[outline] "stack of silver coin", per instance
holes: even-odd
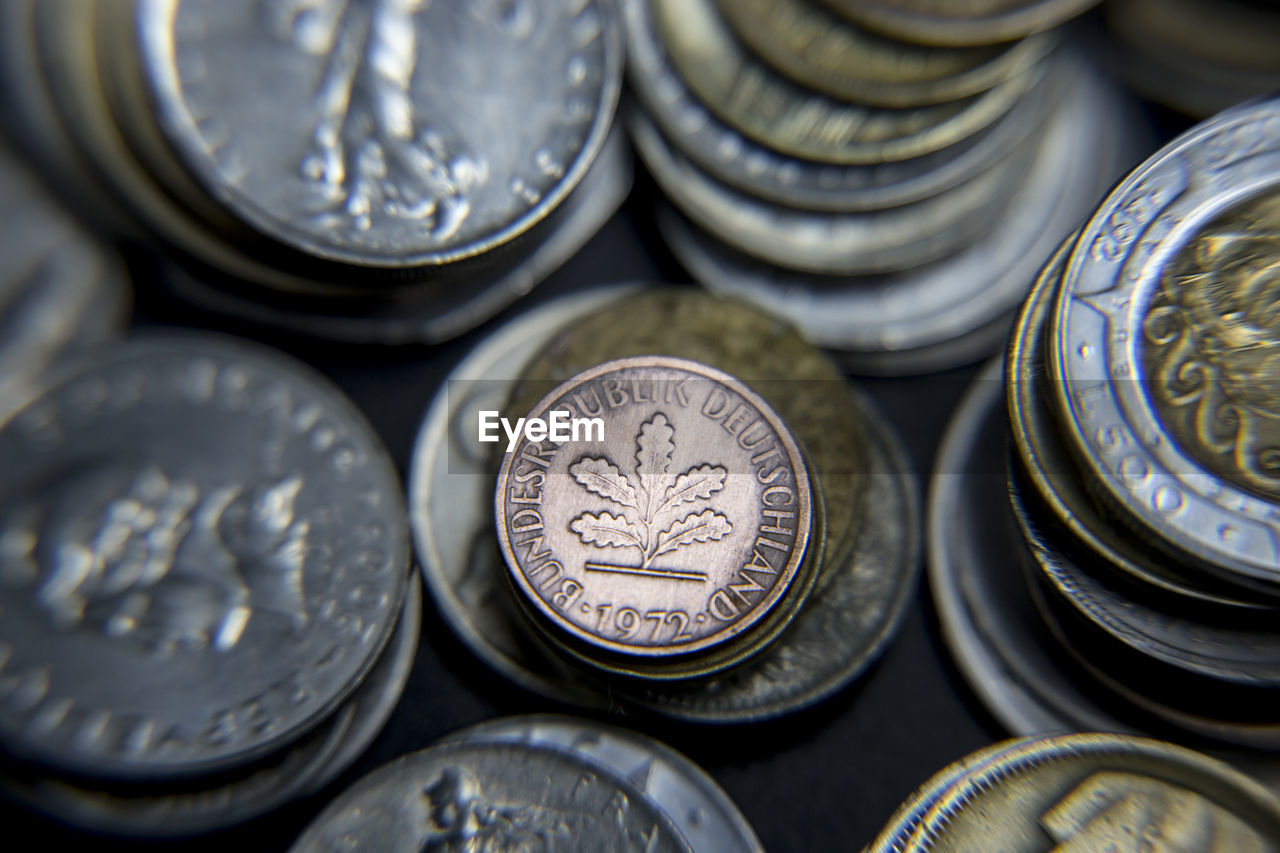
[[[675,209],[660,210],[660,226],[673,252],[699,282],[716,292],[739,296],[793,322],[812,341],[837,352],[851,369],[876,373],[926,372],[987,356],[997,348],[1034,272],[1056,244],[1090,211],[1113,181],[1138,158],[1147,136],[1144,122],[1110,81],[1096,74],[1080,48],[1058,26],[1090,3],[1076,1],[966,4],[960,15],[937,3],[863,3],[815,0],[624,0],[629,75],[639,108],[627,117],[641,159]]]
[[[867,669],[890,641],[914,592],[919,559],[914,485],[892,431],[829,360],[791,329],[755,308],[687,287],[637,292],[591,291],[555,302],[500,329],[455,370],[426,415],[414,454],[410,504],[419,561],[440,613],[478,658],[521,685],[564,702],[602,710],[625,702],[630,708],[692,721],[745,722],[791,713],[835,693]],[[600,400],[603,437],[584,432],[562,443],[519,436],[497,448],[476,442],[481,413],[547,419],[551,410],[590,415]]]
[[[377,342],[438,341],[463,332],[520,296],[577,250],[617,206],[630,187],[630,168],[621,144],[608,141],[622,76],[622,45],[609,0],[456,4],[398,0],[376,3],[294,0],[14,0],[1,6],[7,50],[0,83],[12,104],[11,130],[87,207],[94,188],[101,221],[129,237],[156,244],[179,262],[166,265],[166,284],[207,311],[324,337]]]
[[[1148,98],[1200,119],[1243,101],[1280,90],[1280,7],[1263,0],[1113,0],[1105,6],[1106,21],[1119,49],[1115,54],[1124,77],[1134,90]]]
[[[763,848],[749,824],[723,790],[693,762],[663,744],[637,733],[567,717],[536,716],[501,719],[458,732],[429,748],[403,757],[371,773],[329,804],[291,848],[296,853],[342,849],[371,849],[390,853],[444,850],[506,851],[511,850],[724,853],[762,853]]]
[[[282,354],[230,338],[189,333],[134,338],[66,359],[39,377],[0,432],[0,753],[0,790],[67,824],[129,836],[170,836],[202,832],[246,820],[323,787],[360,755],[388,718],[408,677],[420,629],[420,593],[408,580],[407,525],[399,482],[381,442],[360,413],[327,381]]]
[[[948,636],[972,682],[999,717],[1021,732],[1069,727],[1152,732],[1203,744],[1277,783],[1277,699],[1280,695],[1280,461],[1280,329],[1276,313],[1280,264],[1280,99],[1239,106],[1199,125],[1164,147],[1129,175],[1044,268],[1017,323],[1005,368],[1009,456],[1007,490],[982,484],[1000,425],[998,385],[989,373],[966,402],[940,456],[931,507],[931,572]],[[1012,512],[982,515],[968,507],[1010,497]],[[1018,593],[1019,564],[1029,584]]]

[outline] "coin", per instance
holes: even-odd
[[[687,360],[656,356],[617,359],[581,373],[547,395],[527,416],[547,420],[555,410],[599,423],[598,437],[559,442],[527,433],[507,451],[498,477],[495,506],[499,542],[519,596],[560,632],[596,649],[655,660],[707,651],[746,634],[784,600],[805,559],[814,511],[809,475],[798,445],[783,422],[757,394],[728,374]]]
[[[981,94],[945,104],[902,110],[870,108],[838,101],[793,85],[753,58],[735,39],[714,8],[714,0],[651,0],[658,26],[672,62],[688,86],[707,107],[740,132],[780,152],[825,163],[862,164],[907,159],[937,151],[976,133],[1007,113],[1035,83],[1041,70],[1036,66]]]
[[[960,4],[941,0],[823,0],[824,4],[855,22],[902,40],[917,44],[947,47],[995,44],[1010,41],[1057,26],[1097,4],[1098,0],[971,0]]]
[[[449,736],[446,741],[530,744],[558,748],[604,767],[608,772],[631,782],[667,815],[695,853],[760,853],[763,848],[746,819],[716,782],[691,760],[658,741],[629,730],[568,717],[537,715],[507,718],[481,724]]]
[[[1067,268],[1054,311],[1049,365],[1059,378],[1052,395],[1071,446],[1106,498],[1138,529],[1177,549],[1188,560],[1239,584],[1274,590],[1280,582],[1280,466],[1275,462],[1280,436],[1267,424],[1274,423],[1278,361],[1267,357],[1269,342],[1277,341],[1275,319],[1266,313],[1268,272],[1276,263],[1274,234],[1280,215],[1280,99],[1235,109],[1195,128],[1154,155],[1116,187],[1087,224]]]
[[[1057,40],[1047,33],[1007,44],[949,49],[915,45],[883,38],[839,19],[814,0],[717,0],[718,11],[748,48],[793,81],[842,100],[873,106],[907,108],[950,101],[986,91],[1043,58]]]
[[[643,114],[633,113],[630,125],[636,148],[661,189],[692,220],[734,248],[784,268],[826,275],[856,275],[913,268],[952,254],[980,237],[1004,212],[1009,199],[1024,178],[1035,150],[1017,152],[996,166],[939,195],[901,207],[863,213],[826,213],[798,210],[761,201],[715,181],[677,153]]]
[[[7,615],[0,627],[7,691],[0,709],[0,733],[10,754],[80,773],[115,778],[193,775],[237,765],[280,748],[326,717],[351,693],[379,657],[400,606],[407,570],[407,533],[394,468],[368,423],[331,385],[280,354],[231,340],[195,334],[135,341],[66,367],[0,431],[0,461],[7,475],[0,501],[4,546],[0,602]]]
[[[0,422],[37,390],[39,378],[61,359],[121,335],[131,302],[128,281],[121,259],[77,223],[21,161],[4,144],[0,144],[0,303],[0,327],[5,331],[0,347]]]
[[[982,356],[1007,334],[1009,315],[1022,298],[1044,259],[1097,201],[1106,186],[1121,172],[1148,133],[1117,89],[1095,73],[1081,72],[1048,129],[1029,179],[989,235],[946,260],[906,273],[846,278],[807,276],[756,262],[690,229],[684,222],[669,215],[658,220],[669,246],[698,282],[715,292],[740,298],[795,324],[812,342],[835,351],[853,368],[875,373],[925,372]],[[1107,135],[1095,131],[1101,125],[1113,128]]]
[[[885,208],[920,200],[951,188],[995,164],[1036,132],[1056,100],[1069,63],[1051,61],[1049,69],[1028,93],[991,126],[937,152],[906,160],[842,166],[815,162],[783,154],[740,134],[720,120],[694,97],[672,67],[654,21],[649,0],[623,0],[631,87],[647,112],[675,148],[720,181],[769,201],[803,209],[846,212]]]
[[[1056,844],[1061,849],[1093,850],[1155,838],[1173,848],[1209,844],[1232,850],[1267,850],[1280,841],[1280,802],[1255,781],[1223,763],[1187,749],[1155,740],[1100,734],[1078,734],[1044,738],[1015,744],[961,778],[935,803],[908,838],[880,836],[870,850],[930,851],[991,849],[1040,851]]]
[[[321,813],[291,848],[298,853],[356,846],[386,851],[436,849],[466,846],[478,849],[514,849],[537,842],[549,848],[656,852],[690,850],[666,815],[629,783],[570,753],[525,744],[495,743],[448,743],[413,753],[378,769],[343,793]]]
[[[145,0],[136,5],[139,60],[160,127],[190,173],[210,196],[269,237],[309,255],[366,267],[437,265],[482,253],[519,235],[554,208],[580,180],[604,139],[620,87],[620,56],[607,4],[593,0],[545,4],[481,2],[462,7],[419,0],[389,0],[374,4],[324,4],[309,10],[291,2]]]

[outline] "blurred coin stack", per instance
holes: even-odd
[[[659,221],[671,249],[698,281],[714,291],[739,296],[793,322],[813,342],[836,351],[855,370],[886,373],[924,372],[972,360],[995,349],[1036,268],[1133,160],[1145,134],[1111,83],[1097,75],[1058,27],[1087,2],[1017,3],[952,17],[937,4],[848,3],[833,0],[625,0],[630,82],[640,104],[628,117],[636,147],[663,193],[680,213],[664,208]]]
[[[221,828],[249,819],[323,787],[360,756],[389,717],[408,677],[420,629],[420,594],[408,584],[407,528],[397,477],[381,442],[357,410],[324,379],[274,351],[222,337],[185,333],[115,343],[57,366],[0,429],[0,730],[0,787],[6,794],[71,825],[133,836],[176,836]]]
[[[13,0],[3,10],[7,42],[4,88],[15,108],[8,122],[14,135],[53,172],[74,179],[86,174],[101,192],[102,220],[125,234],[176,253],[180,265],[159,258],[165,283],[181,296],[212,312],[318,336],[363,341],[438,341],[467,330],[524,293],[579,248],[621,201],[630,185],[630,168],[618,143],[606,144],[621,83],[621,41],[608,0],[546,3],[349,3],[321,0]],[[89,207],[85,186],[69,188]]]
[[[892,637],[916,584],[918,561],[914,487],[896,442],[876,412],[846,382],[835,365],[788,326],[750,306],[688,287],[632,293],[590,291],[562,299],[499,330],[458,367],[426,416],[415,451],[411,486],[414,533],[424,577],[444,618],[478,657],[524,687],[575,704],[607,709],[619,702],[680,719],[722,722],[759,720],[799,710],[839,690],[867,668]],[[545,418],[549,409],[603,419],[603,433],[559,444],[522,437],[497,463],[492,445],[476,444],[475,423],[485,409]]]
[[[1017,323],[1007,364],[1007,396],[1011,435],[1010,492],[1037,606],[1061,645],[1138,727],[1155,726],[1245,746],[1280,748],[1280,634],[1276,625],[1280,586],[1280,175],[1280,99],[1238,107],[1201,124],[1156,153],[1118,186],[1079,233],[1046,265]]]
[[[1204,118],[1236,104],[1280,90],[1280,6],[1270,0],[1112,0],[1105,5],[1105,19],[1119,50],[1115,51],[1121,73],[1132,88],[1145,97],[1194,117]]]

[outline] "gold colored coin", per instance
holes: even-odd
[[[822,0],[826,5],[850,20],[894,38],[917,44],[948,47],[987,45],[1010,41],[1054,28],[1097,4],[1100,0]]]

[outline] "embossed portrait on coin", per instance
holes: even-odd
[[[160,655],[186,649],[230,650],[238,644],[251,620],[269,612],[297,632],[308,624],[303,578],[310,522],[296,517],[295,504],[303,479],[295,475],[254,484],[230,483],[204,488],[192,480],[170,477],[155,465],[131,470],[116,466],[75,472],[45,492],[0,515],[0,589],[28,589],[53,624],[65,630],[87,628],[117,639],[134,639]]]
[[[1143,359],[1150,397],[1174,441],[1215,475],[1273,501],[1280,501],[1280,192],[1272,192],[1231,209],[1196,235],[1166,269],[1143,322]]]

